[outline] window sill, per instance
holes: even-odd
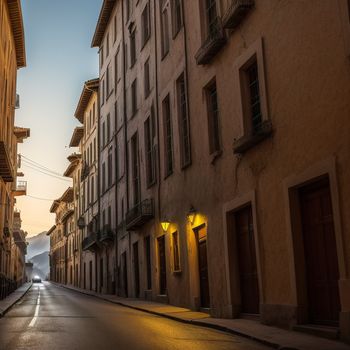
[[[262,123],[260,130],[254,135],[245,135],[239,139],[234,142],[233,148],[234,154],[242,154],[244,153],[258,144],[271,136],[273,132],[272,125],[270,121],[267,120]]]
[[[109,93],[106,98],[106,103],[108,101],[110,97],[113,93],[114,91],[114,87]]]
[[[189,161],[181,165],[181,170],[184,171],[192,165],[192,160],[189,160]]]
[[[182,270],[181,269],[179,270],[175,270],[173,271],[173,275],[174,275],[178,276],[182,274]]]
[[[168,173],[164,176],[164,180],[167,180],[173,173],[173,171],[172,171]]]

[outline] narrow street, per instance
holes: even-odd
[[[69,350],[82,349],[97,349],[101,350],[116,349],[120,350],[143,349],[162,350],[166,349],[217,350],[232,349],[247,350],[260,350],[269,348],[248,340],[220,332],[186,324],[119,306],[55,286],[47,282],[41,284],[35,284],[22,300],[17,303],[4,318],[0,319],[0,350],[26,349],[48,349],[52,350],[61,349]]]

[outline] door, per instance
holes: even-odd
[[[166,295],[167,291],[166,272],[166,262],[165,241],[165,237],[164,235],[158,238],[158,244],[159,264],[159,291],[160,295]]]
[[[140,293],[140,285],[139,266],[139,259],[138,246],[138,242],[137,242],[133,244],[133,245],[134,271],[134,282],[135,294],[136,298],[138,298]]]
[[[128,287],[127,270],[127,256],[125,251],[122,255],[122,274],[123,278],[122,279],[123,283],[122,287],[123,291],[125,297],[128,297]]]
[[[209,282],[208,273],[207,250],[207,244],[206,235],[204,239],[199,239],[198,242],[198,264],[199,268],[200,288],[200,295],[201,307],[204,308],[210,308],[210,303]],[[205,231],[205,228],[201,229]]]
[[[90,261],[89,264],[89,278],[90,290],[92,290],[93,286],[93,279],[92,275],[93,273],[92,269],[93,269],[92,265],[92,261]]]
[[[252,314],[259,314],[259,292],[257,271],[256,252],[254,234],[252,212],[251,205],[236,212],[235,216],[235,220],[237,244],[238,265],[240,285],[241,305],[241,313]]]
[[[337,252],[331,198],[328,178],[304,188],[300,189],[300,197],[303,237],[304,247],[308,302],[310,322],[318,324],[337,325],[339,320],[340,304],[338,285],[339,275]]]

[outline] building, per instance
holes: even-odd
[[[79,287],[97,291],[97,277],[98,241],[97,237],[99,233],[98,225],[99,215],[99,199],[98,172],[99,166],[98,159],[99,155],[98,146],[98,128],[99,116],[98,99],[99,79],[93,79],[85,82],[75,113],[75,116],[83,126],[76,128],[72,136],[70,147],[79,147],[80,161],[75,167],[73,178],[73,185],[75,192],[76,204],[75,204],[78,227],[76,228],[79,239],[78,251],[80,256],[80,274]]]
[[[17,279],[18,275],[14,276],[14,265],[10,264],[18,260],[14,257],[11,257],[11,252],[17,252],[13,248],[14,219],[15,196],[25,194],[26,182],[17,182],[17,176],[22,175],[21,173],[17,173],[18,165],[17,144],[29,136],[29,129],[15,127],[15,109],[19,107],[19,97],[16,93],[17,70],[25,66],[26,62],[24,32],[20,0],[10,1],[0,0],[0,94],[1,98],[0,111],[0,222],[0,282],[2,289],[6,293],[1,293],[0,299],[7,295],[17,284],[13,277]]]
[[[263,323],[293,329],[322,331],[323,324],[346,341],[350,339],[350,241],[349,196],[350,127],[349,76],[350,36],[349,3],[345,0],[302,3],[253,0],[189,1],[171,0],[104,0],[91,46],[99,48],[100,66],[98,165],[99,210],[96,214],[98,225],[90,230],[83,245],[92,244],[96,259],[96,291],[164,302],[197,310],[205,310],[215,317],[230,318],[253,317]]]
[[[50,251],[49,255],[50,263],[50,280],[60,283],[73,285],[79,278],[78,264],[75,259],[75,248],[78,244],[76,241],[76,233],[75,235],[76,224],[74,215],[75,211],[74,204],[74,192],[72,187],[69,187],[60,198],[54,201],[50,209],[50,212],[56,214],[56,223],[47,233],[50,237]]]

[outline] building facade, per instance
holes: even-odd
[[[350,23],[348,2],[344,0],[302,3],[252,0],[140,1],[104,0],[91,46],[99,48],[100,68],[98,167],[99,199],[98,224],[95,238],[97,291],[164,302],[197,310],[207,310],[212,316],[225,318],[254,317],[265,324],[301,329],[307,324],[332,326],[344,340],[350,340],[350,222],[346,214],[350,208],[348,183],[350,154],[349,91]]]
[[[16,264],[21,262],[12,254],[18,254],[14,236],[18,231],[14,229],[14,225],[16,226],[17,217],[14,210],[17,196],[26,194],[26,182],[17,182],[17,176],[24,175],[17,172],[19,165],[17,150],[17,144],[21,142],[30,135],[29,129],[23,128],[15,127],[15,109],[19,107],[19,97],[16,93],[17,71],[26,65],[24,34],[21,7],[21,1],[10,1],[0,0],[0,94],[1,98],[0,109],[0,276],[1,292],[0,298],[4,297],[17,286],[17,281],[22,280],[18,277],[22,274],[22,268]],[[22,256],[22,251],[18,256]]]

